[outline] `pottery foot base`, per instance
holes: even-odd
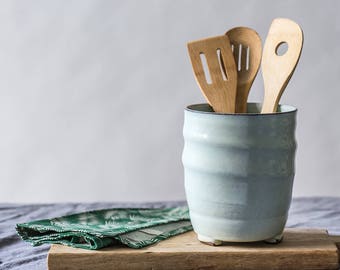
[[[264,240],[265,243],[272,244],[279,244],[283,239],[283,235],[282,233],[272,238]]]
[[[223,241],[219,240],[209,237],[201,235],[198,234],[197,236],[199,241],[204,242],[202,243],[214,246],[218,246],[223,244]]]
[[[204,242],[202,243],[214,246],[219,246],[223,244],[224,242],[225,241],[218,240],[211,237],[200,235],[198,234],[197,236],[199,241]],[[263,242],[270,244],[279,244],[283,239],[283,234],[278,234],[280,235],[277,235],[272,238],[264,240]]]

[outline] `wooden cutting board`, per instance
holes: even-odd
[[[147,270],[167,269],[237,269],[339,269],[339,256],[336,242],[340,242],[340,236],[332,237],[325,230],[309,229],[286,229],[284,233],[284,241],[277,245],[261,243],[229,243],[222,246],[209,246],[198,241],[194,232],[190,232],[179,235],[142,249],[134,249],[123,247],[111,247],[97,251],[93,251],[73,248],[60,245],[52,245],[48,255],[48,270],[67,269],[71,270],[80,269],[86,270],[130,269]]]

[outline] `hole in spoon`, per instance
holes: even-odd
[[[222,62],[223,60],[221,61],[222,58],[221,51],[222,50],[218,49],[216,50],[217,56],[217,60],[218,58],[219,65],[223,80],[226,81],[227,81],[227,77],[225,72],[225,68],[224,70]]]
[[[285,54],[287,52],[288,48],[288,43],[286,42],[280,42],[276,47],[275,51],[276,55],[281,56]]]
[[[239,44],[239,48],[238,61],[238,65],[237,70],[240,71],[241,69],[242,54],[242,44]]]
[[[204,54],[205,53],[200,53],[201,62],[203,67],[205,77],[206,81],[208,84],[212,84],[212,82],[208,66],[206,58]]]
[[[249,70],[249,66],[250,62],[249,64],[250,60],[250,48],[248,45],[247,49],[246,58],[246,68],[247,72]]]

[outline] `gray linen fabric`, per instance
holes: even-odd
[[[33,220],[56,217],[68,214],[98,209],[124,207],[172,207],[185,205],[185,202],[161,202],[157,203],[77,203],[55,204],[45,204],[35,205],[29,204],[25,205],[21,204],[0,204],[0,270],[11,269],[17,270],[28,269],[38,269],[36,270],[46,269],[46,261],[49,245],[34,247],[20,239],[15,230],[15,224]],[[287,227],[323,228],[328,230],[331,234],[336,234],[340,235],[340,198],[325,198],[295,198],[292,203],[289,217]]]

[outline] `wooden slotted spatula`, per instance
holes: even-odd
[[[294,71],[300,57],[303,44],[303,32],[299,25],[292,20],[281,18],[276,18],[272,23],[267,37],[265,42],[261,65],[262,67],[262,72],[264,83],[264,99],[261,113],[272,113],[277,111],[278,104],[283,92],[285,89]],[[287,43],[288,47],[287,51],[283,55],[279,55],[278,49],[283,43]]]
[[[262,52],[262,44],[261,39],[256,31],[250,28],[244,27],[236,27],[225,33],[229,38],[233,51],[236,64],[237,72],[237,91],[235,109],[236,113],[247,113],[247,101],[250,89],[257,74],[260,65]]]
[[[235,105],[237,81],[237,72],[235,63],[228,36],[224,35],[191,42],[187,44],[191,62],[196,80],[203,94],[216,113],[235,113]],[[205,73],[202,58],[207,60],[206,61],[208,69]],[[223,59],[224,67],[222,67],[221,58]]]

